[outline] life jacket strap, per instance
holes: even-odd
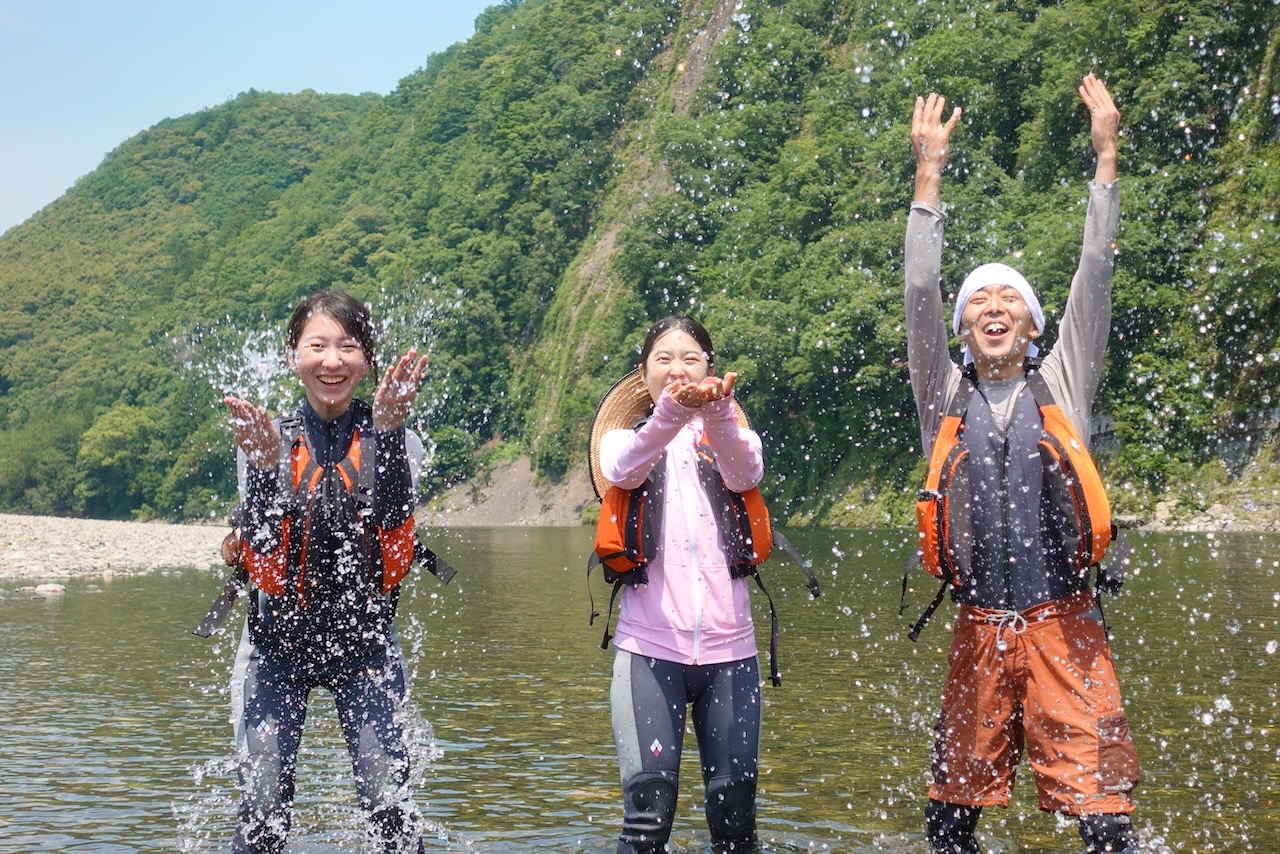
[[[589,558],[586,575],[590,607],[589,626],[593,626],[596,618],[600,616],[594,605],[594,598],[590,583],[591,572],[597,566],[601,566],[606,579],[611,584],[612,590],[610,595],[608,612],[605,618],[601,649],[606,651],[613,637],[610,627],[614,605],[621,589],[626,585],[647,583],[647,574],[643,565],[625,573],[610,573],[608,568],[594,551]]]
[[[913,642],[917,641],[920,634],[942,602],[950,585],[950,581],[944,580],[943,581],[930,604],[920,618],[916,621],[908,635],[909,639]]]
[[[200,622],[192,631],[194,635],[204,638],[210,637],[223,623],[233,608],[239,596],[249,583],[248,574],[243,562],[237,561],[234,570],[229,576],[223,588],[217,596]]]
[[[447,584],[456,574],[457,570],[421,541],[415,538],[414,549],[414,558],[422,567],[435,576],[442,583]]]
[[[806,585],[813,599],[822,594],[810,560],[802,556],[798,549],[774,527],[766,509],[761,513],[750,512],[741,494],[731,492],[724,484],[713,451],[702,436],[697,447],[697,471],[712,505],[718,509],[717,523],[727,548],[728,569],[732,578],[751,576],[768,601],[771,621],[769,654],[771,681],[774,686],[781,686],[780,668],[777,663],[778,619],[775,605],[758,571],[758,565],[766,559],[773,543],[780,545],[800,567],[806,576]],[[651,556],[652,542],[661,526],[660,515],[664,503],[665,450],[645,485],[629,491],[622,552],[609,552],[619,538],[610,536],[601,556],[603,514],[598,525],[596,545],[589,557],[587,568],[588,593],[591,606],[589,625],[599,616],[590,586],[590,575],[595,566],[602,565],[605,578],[612,586],[601,647],[606,650],[613,636],[610,630],[613,607],[622,585],[647,583],[646,563],[642,562],[627,572],[613,573],[606,562],[619,557],[631,557],[641,553],[641,540],[651,544],[642,551],[645,559]],[[769,544],[757,545],[751,525],[762,519],[769,529],[759,532],[760,544],[768,537]],[[609,512],[607,495],[602,500],[601,514]],[[753,499],[763,508],[762,501],[756,492]],[[639,514],[647,503],[649,510],[642,518]]]
[[[303,434],[303,420],[296,410],[277,419],[281,445],[278,476],[282,491],[290,496],[286,514],[286,525],[292,526],[295,520],[304,518],[306,509],[300,500],[297,487],[285,489],[284,484],[293,484],[293,449]],[[223,587],[200,622],[192,631],[197,636],[208,638],[223,624],[241,594],[250,587],[250,578],[242,559],[238,558]],[[353,487],[352,491],[371,551],[381,545],[375,527],[371,523],[373,476],[376,460],[356,468],[345,458],[339,465],[342,475]],[[418,539],[415,532],[413,544],[413,559],[444,583],[448,584],[458,571]],[[298,531],[298,536],[290,536],[290,565],[300,564],[305,550],[305,531]],[[243,522],[241,505],[237,505],[229,515],[229,523],[233,529],[239,530]],[[373,584],[381,586],[381,560],[370,562],[375,564]],[[398,598],[398,586],[388,597],[394,607]],[[289,578],[288,585],[296,585],[296,578]],[[314,470],[315,462],[309,459],[308,466]],[[309,472],[301,481],[310,480]]]
[[[782,683],[777,657],[777,644],[779,631],[777,614],[774,603],[760,576],[759,572],[753,567],[750,574],[757,586],[767,599],[770,613],[770,633],[769,656],[770,676],[773,687],[780,687]]]
[[[813,598],[818,598],[822,595],[819,583],[812,569],[812,560],[804,557],[785,535],[775,527],[772,527],[772,534],[774,542],[782,547],[793,560],[799,565],[806,577],[806,584]]]

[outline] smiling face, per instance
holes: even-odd
[[[1017,289],[1009,285],[993,284],[975,291],[963,307],[959,333],[961,341],[967,344],[979,376],[985,379],[998,380],[1011,379],[1019,375],[1031,341],[1041,334],[1032,317],[1031,309]]]
[[[692,335],[680,328],[672,328],[657,338],[641,367],[642,377],[653,401],[657,402],[664,388],[675,380],[698,383],[705,379],[709,372],[708,354]]]
[[[359,341],[332,316],[321,312],[315,312],[306,321],[299,336],[296,348],[289,351],[289,363],[300,379],[311,407],[323,420],[330,421],[344,414],[350,406],[357,386],[370,369],[369,361]]]

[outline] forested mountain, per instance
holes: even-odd
[[[1112,344],[1099,410],[1107,425],[1105,472],[1121,510],[1167,494],[1195,503],[1206,477],[1224,479],[1249,454],[1280,408],[1280,6],[1273,0],[1245,2],[806,0],[510,0],[485,11],[471,40],[430,57],[386,96],[248,93],[211,110],[162,122],[124,142],[59,200],[0,238],[0,507],[30,512],[190,518],[222,513],[233,491],[231,440],[219,398],[228,391],[282,405],[293,394],[279,370],[280,324],[301,294],[339,286],[371,302],[387,325],[387,351],[423,340],[432,354],[419,427],[436,441],[432,486],[465,479],[494,448],[521,447],[552,482],[583,461],[586,429],[598,398],[629,366],[648,321],[677,309],[698,315],[716,336],[722,369],[741,372],[741,397],[766,445],[773,506],[794,522],[865,524],[906,521],[921,467],[918,431],[903,364],[902,243],[913,170],[906,136],[914,95],[937,90],[965,109],[943,190],[950,208],[943,280],[951,292],[975,263],[1008,259],[1038,287],[1053,329],[1078,255],[1092,152],[1075,85],[1089,69],[1104,76],[1122,110],[1122,211]]]

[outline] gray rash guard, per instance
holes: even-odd
[[[1043,360],[1041,372],[1054,398],[1082,438],[1088,443],[1093,400],[1099,383],[1110,329],[1111,283],[1115,257],[1114,242],[1118,218],[1118,181],[1101,184],[1092,181],[1081,256],[1059,328],[1058,342]],[[963,372],[948,353],[949,336],[940,289],[941,256],[945,215],[934,206],[913,202],[908,219],[905,250],[905,294],[909,374],[920,423],[923,453],[929,455],[946,410],[959,390]],[[989,584],[981,579],[969,590],[958,594],[962,600],[983,607],[1021,609],[1067,592],[1075,582],[1061,578],[1040,560],[1029,578],[1020,578],[1010,584]],[[1000,382],[982,381],[970,407],[987,402],[995,428],[1004,432],[1012,418],[1025,382],[1024,378]]]

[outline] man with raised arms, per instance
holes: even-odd
[[[927,840],[939,852],[979,852],[974,833],[983,806],[1006,806],[1023,750],[1030,760],[1042,810],[1076,817],[1088,852],[1137,852],[1139,843],[1129,817],[1139,770],[1107,638],[1089,577],[1111,537],[1109,507],[1087,449],[1092,404],[1100,379],[1109,331],[1118,206],[1117,173],[1119,113],[1103,81],[1089,73],[1078,90],[1090,114],[1097,169],[1090,190],[1082,253],[1052,351],[1041,360],[1035,343],[1046,323],[1037,296],[1023,275],[1003,264],[985,264],[972,271],[960,287],[950,331],[944,322],[940,283],[944,220],[939,193],[951,137],[961,115],[959,106],[947,113],[944,98],[934,94],[916,99],[910,138],[917,172],[904,249],[909,373],[931,471],[918,508],[924,563],[943,578],[959,606],[935,737],[926,820]],[[949,333],[959,337],[962,365],[949,356]]]

